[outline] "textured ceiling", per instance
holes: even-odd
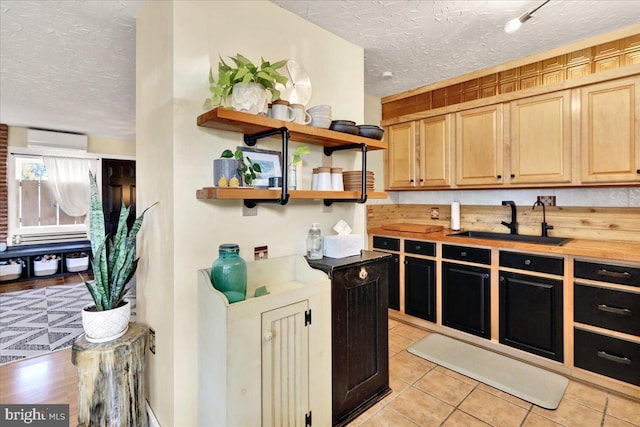
[[[276,4],[363,48],[365,52],[365,92],[380,97],[386,96],[561,46],[593,36],[640,23],[640,0],[602,1],[553,0],[543,7],[515,33],[506,34],[503,29],[507,21],[542,4],[543,0],[529,1],[492,0],[488,1],[444,1],[440,0],[406,1],[306,1],[272,0]],[[384,79],[381,74],[390,70],[393,74],[392,79]]]
[[[363,48],[365,52],[365,92],[382,97],[556,47],[592,36],[639,23],[640,1],[574,1],[552,0],[516,33],[508,35],[503,32],[504,22],[538,5],[543,1],[446,1],[442,0],[416,1],[294,1],[274,0],[277,4]],[[43,128],[132,139],[135,132],[135,19],[144,0],[62,1],[47,0],[25,1],[0,0],[0,122],[11,125]],[[382,74],[385,70],[393,73],[393,79],[383,79]]]

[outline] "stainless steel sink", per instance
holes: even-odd
[[[571,238],[546,237],[525,235],[511,234],[490,232],[474,231],[466,231],[462,232],[449,234],[449,236],[474,238],[496,240],[512,241],[519,242],[537,244],[560,246],[572,240]]]

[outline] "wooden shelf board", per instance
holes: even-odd
[[[198,126],[247,134],[252,134],[284,127],[288,128],[291,140],[304,143],[332,147],[337,147],[355,143],[366,144],[369,151],[388,148],[387,142],[383,140],[377,140],[321,128],[289,122],[243,112],[217,107],[198,116],[197,121]]]
[[[206,187],[198,189],[196,195],[197,199],[205,200],[210,199],[224,199],[233,200],[252,199],[256,200],[265,199],[278,199],[281,194],[281,190],[235,188],[225,187]],[[348,191],[322,191],[300,190],[293,190],[289,192],[290,199],[356,199],[360,197],[360,192]],[[388,196],[386,192],[377,192],[367,192],[367,199],[384,199]]]

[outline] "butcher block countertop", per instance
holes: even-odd
[[[597,240],[574,239],[561,246],[556,246],[497,240],[492,240],[476,238],[449,236],[453,232],[449,229],[425,233],[389,230],[382,227],[368,228],[368,234],[373,235],[422,240],[435,241],[451,244],[469,246],[480,246],[504,249],[512,249],[521,251],[595,258],[634,262],[640,262],[640,242],[601,241]]]

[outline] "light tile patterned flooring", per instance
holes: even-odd
[[[390,319],[389,328],[390,385],[393,392],[352,422],[349,426],[376,427],[429,427],[434,426],[457,427],[484,427],[488,426],[523,427],[554,427],[558,426],[575,427],[640,427],[640,402],[623,398],[612,393],[577,382],[571,381],[557,410],[546,410],[411,354],[405,351],[411,344],[426,336],[428,332]]]

